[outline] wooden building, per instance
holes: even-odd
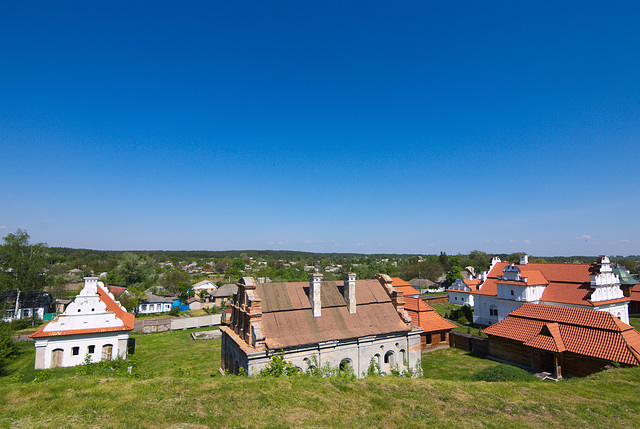
[[[584,376],[598,371],[615,362],[627,366],[640,365],[640,333],[608,312],[577,308],[539,304],[525,303],[501,321],[483,330],[489,339],[489,354],[496,358],[510,362],[535,372],[547,372],[557,379],[566,376]]]

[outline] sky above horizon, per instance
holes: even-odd
[[[23,2],[5,2],[0,18],[0,79],[0,236],[25,228],[33,241],[52,246],[120,250],[230,250],[265,249],[322,252],[453,254],[479,250],[489,253],[526,252],[535,256],[640,254],[640,77],[640,3],[636,1],[604,2],[410,1],[234,2]]]

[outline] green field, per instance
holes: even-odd
[[[340,378],[323,379],[306,376],[261,379],[219,375],[220,340],[192,341],[189,330],[156,334],[137,334],[135,360],[139,362],[131,377],[105,373],[87,375],[76,367],[44,371],[33,371],[33,343],[21,343],[21,356],[12,361],[8,375],[0,378],[0,427],[81,427],[158,428],[255,427],[454,427],[640,427],[638,389],[640,385],[640,368],[616,368],[586,378],[565,380],[557,383],[544,381],[492,382],[472,381],[479,371],[499,364],[452,348],[423,354],[423,378],[375,377],[353,381]],[[32,381],[37,378],[47,378],[43,381]]]

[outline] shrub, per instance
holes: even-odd
[[[525,370],[514,366],[503,364],[498,364],[500,365],[486,368],[473,375],[472,379],[476,381],[496,382],[505,381],[535,381],[538,379]]]
[[[17,347],[13,340],[13,333],[9,325],[3,322],[0,322],[0,374],[4,374],[5,370],[6,361],[11,357],[17,355]]]
[[[259,375],[262,377],[269,377],[267,376],[277,377],[297,375],[299,373],[299,369],[290,362],[284,360],[284,351],[273,355],[269,366],[262,368]]]
[[[174,316],[178,316],[180,313],[180,308],[177,306],[173,307],[172,307],[168,313],[169,315]]]

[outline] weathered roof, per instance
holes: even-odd
[[[11,290],[2,292],[2,300],[5,304],[7,309],[13,309],[15,306],[17,298],[19,308],[35,308],[46,307],[52,303],[53,301],[51,294],[47,292],[39,291],[22,291]]]
[[[555,352],[569,351],[577,354],[634,365],[640,365],[640,334],[633,327],[624,323],[608,312],[589,309],[529,303],[525,303],[501,321],[483,330],[487,335],[511,339],[532,347]]]
[[[236,294],[238,290],[238,289],[237,285],[233,284],[226,284],[222,286],[221,286],[213,292],[211,294],[212,297],[216,297],[219,298],[232,296]]]
[[[175,298],[157,296],[157,295],[147,292],[145,299],[144,299],[140,302],[146,304],[151,303],[173,303],[174,299]]]
[[[321,281],[322,316],[318,317],[313,316],[308,294],[309,282],[269,283],[256,283],[256,294],[261,298],[262,314],[262,324],[264,328],[265,341],[268,348],[275,349],[297,346],[327,341],[348,339],[388,333],[409,331],[413,329],[403,322],[379,280],[357,280],[356,285],[356,313],[350,315],[342,294],[343,282]]]

